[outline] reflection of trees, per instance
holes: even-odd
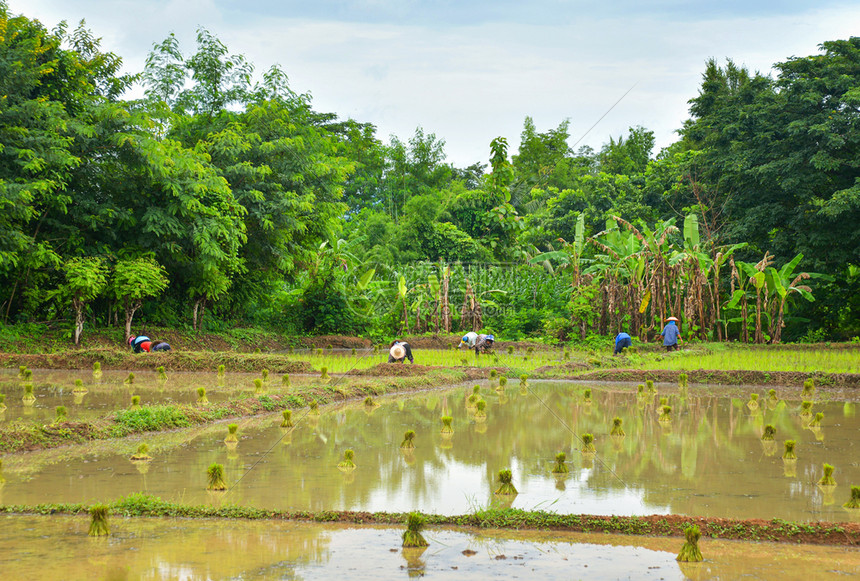
[[[144,489],[170,500],[205,503],[205,469],[212,462],[224,463],[228,485],[238,482],[224,502],[275,509],[330,510],[391,510],[388,498],[419,510],[439,502],[439,491],[462,471],[469,471],[484,484],[468,493],[485,499],[492,490],[499,470],[512,467],[516,485],[524,478],[553,478],[550,471],[556,452],[567,452],[571,475],[567,485],[585,486],[599,495],[621,494],[629,487],[651,505],[670,506],[674,512],[720,516],[757,516],[805,519],[807,502],[785,502],[764,508],[737,504],[739,496],[762,493],[766,486],[782,486],[790,497],[821,503],[821,493],[784,476],[781,455],[766,456],[760,441],[762,423],[775,425],[778,440],[797,439],[801,483],[810,467],[820,471],[821,453],[812,453],[811,443],[841,470],[850,470],[852,459],[843,443],[857,430],[857,420],[847,418],[838,426],[829,427],[825,443],[815,443],[814,435],[797,421],[796,404],[781,403],[751,415],[744,396],[733,400],[692,386],[685,397],[661,387],[659,397],[638,397],[631,387],[593,386],[590,413],[586,413],[581,384],[533,381],[525,396],[513,385],[502,393],[510,401],[500,406],[500,394],[485,387],[480,394],[487,402],[486,432],[480,433],[463,404],[472,387],[407,396],[378,398],[379,408],[369,416],[362,401],[324,409],[315,426],[302,409],[293,413],[295,428],[287,434],[279,428],[280,413],[240,422],[240,441],[231,460],[221,442],[226,429],[224,423],[133,439],[103,442],[3,458],[7,477],[6,498],[8,502],[42,502],[106,500]],[[145,480],[126,460],[142,439],[148,444],[154,459]],[[578,434],[593,433],[598,453],[590,469],[579,451]],[[356,469],[348,480],[336,468],[346,448],[355,450]],[[665,431],[657,420],[661,396],[673,407],[670,430]],[[399,449],[405,430],[415,430],[415,451],[406,458]],[[452,415],[454,436],[446,441],[440,433],[440,416]],[[622,417],[626,438],[610,438],[613,417]],[[109,486],[96,478],[107,469],[113,471]],[[826,406],[840,404],[819,404],[828,418],[838,415]],[[20,479],[37,480],[23,492]],[[68,482],[80,475],[86,476],[70,488]]]

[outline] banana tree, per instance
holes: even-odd
[[[814,275],[804,272],[795,274],[795,270],[803,258],[803,254],[798,254],[789,262],[784,265],[778,270],[772,267],[767,267],[767,285],[778,298],[775,302],[776,317],[772,315],[769,333],[774,343],[781,342],[781,333],[784,326],[784,311],[786,302],[792,294],[798,294],[808,301],[815,301],[809,286],[799,284],[803,281],[809,279]]]

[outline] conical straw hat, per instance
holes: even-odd
[[[405,349],[402,345],[397,344],[390,348],[390,355],[395,359],[400,359],[404,358],[406,353]]]

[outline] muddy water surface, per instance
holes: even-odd
[[[670,394],[671,421],[658,422],[659,396],[640,398],[629,388],[592,387],[591,404],[584,397],[584,385],[544,381],[524,390],[511,386],[501,393],[484,385],[480,394],[487,402],[487,419],[479,422],[464,405],[469,388],[398,398],[378,398],[379,407],[369,408],[360,403],[326,409],[318,418],[296,410],[294,430],[280,429],[280,415],[240,421],[238,446],[224,445],[225,423],[120,441],[3,457],[6,483],[0,491],[0,503],[13,504],[108,501],[133,492],[149,492],[165,499],[193,503],[221,502],[275,509],[400,511],[415,510],[457,515],[500,500],[493,495],[497,471],[511,467],[519,495],[500,499],[516,507],[570,513],[637,515],[671,513],[717,517],[844,521],[858,519],[857,511],[843,510],[851,486],[860,483],[858,439],[860,428],[854,408],[841,402],[817,401],[812,410],[824,412],[821,429],[810,430],[798,412],[799,401],[783,401],[751,412],[743,398],[690,389],[686,397]],[[213,462],[224,464],[230,492],[216,497],[206,492],[206,468]],[[817,486],[823,461],[835,465],[836,489],[824,491]],[[148,442],[153,461],[135,465],[128,460],[140,441]],[[787,466],[781,458],[783,439],[796,439],[798,462]],[[345,474],[336,468],[346,448],[355,450],[356,470]],[[579,433],[594,433],[597,456],[582,455]],[[561,478],[551,473],[557,451],[565,451],[569,473]],[[440,435],[440,416],[451,415],[455,432],[451,438]],[[616,439],[608,434],[615,416],[622,418],[626,437]],[[415,450],[403,451],[400,447],[405,430],[416,431]],[[776,441],[769,444],[759,440],[765,423],[777,427]]]
[[[428,529],[423,532],[430,545],[426,550],[401,548],[402,529],[281,522],[266,522],[111,518],[112,536],[97,538],[87,537],[88,517],[3,516],[0,521],[4,534],[0,539],[0,567],[5,581],[32,580],[37,571],[39,578],[108,580],[167,579],[400,579],[421,576],[450,579],[686,579],[758,579],[805,580],[833,576],[860,576],[860,553],[857,549],[702,540],[699,545],[707,561],[688,565],[674,561],[683,541],[679,539],[579,534]]]
[[[155,371],[135,371],[133,383],[128,383],[129,371],[105,371],[97,377],[87,370],[78,371],[35,369],[32,378],[34,401],[26,404],[23,399],[25,392],[24,382],[18,379],[16,370],[0,370],[0,393],[5,394],[6,411],[0,412],[0,426],[14,421],[43,424],[55,420],[57,406],[66,406],[68,420],[76,422],[95,420],[113,411],[130,408],[133,395],[140,396],[141,405],[149,405],[179,403],[192,404],[198,401],[197,388],[203,387],[210,402],[218,402],[233,398],[242,393],[254,393],[254,380],[262,376],[256,373],[227,373],[220,379],[215,372],[171,372],[162,380]],[[268,392],[275,393],[285,389],[281,383],[281,375],[272,373],[265,385]],[[308,381],[310,377],[291,377],[293,385]],[[84,392],[74,392],[76,379],[82,380]]]

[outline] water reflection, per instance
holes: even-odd
[[[191,581],[215,579],[357,579],[400,580],[423,576],[461,580],[528,578],[651,579],[655,580],[761,578],[794,581],[821,577],[824,573],[848,577],[860,574],[860,553],[856,549],[718,541],[703,539],[700,543],[706,562],[680,565],[674,559],[684,539],[547,532],[425,530],[430,545],[425,551],[401,549],[402,528],[358,527],[275,521],[140,519],[111,518],[111,537],[93,538],[86,536],[87,517],[1,516],[0,521],[4,534],[0,539],[0,566],[4,580],[57,579],[131,580],[180,579]]]
[[[619,515],[665,513],[744,518],[781,518],[789,520],[855,520],[859,517],[842,509],[853,483],[860,482],[856,447],[859,419],[843,415],[843,402],[816,401],[814,410],[823,412],[822,439],[806,428],[798,413],[799,401],[748,409],[748,397],[729,397],[718,391],[690,387],[685,397],[661,386],[659,395],[637,395],[631,387],[591,386],[591,403],[584,403],[584,386],[566,382],[533,382],[525,395],[515,386],[503,392],[484,388],[480,395],[486,402],[487,421],[477,422],[465,405],[471,388],[396,398],[375,398],[380,405],[369,415],[363,402],[325,411],[317,418],[300,409],[293,414],[294,430],[281,430],[281,414],[239,421],[239,443],[232,451],[224,446],[224,424],[144,437],[153,458],[145,474],[129,461],[139,439],[4,457],[4,502],[11,504],[105,501],[138,491],[190,503],[206,503],[206,467],[215,462],[224,464],[229,489],[224,502],[272,509],[398,511],[418,510],[448,514],[460,514],[491,503],[499,469],[511,468],[518,494],[511,504],[516,508],[543,509],[557,512]],[[823,461],[836,466],[835,479],[841,484],[830,497],[817,486]],[[775,426],[778,451],[770,455],[760,437],[766,424]],[[336,468],[346,449],[354,449],[356,469],[346,476]],[[570,473],[561,480],[551,473],[557,452],[565,452]],[[782,441],[795,439],[798,461],[792,466],[781,459]],[[597,456],[580,454],[582,433],[593,433]],[[406,430],[415,430],[415,449],[405,455],[399,447]],[[614,417],[621,417],[626,437],[610,437]],[[670,422],[659,422],[662,397],[672,409]],[[441,415],[451,415],[453,435],[441,434]]]

